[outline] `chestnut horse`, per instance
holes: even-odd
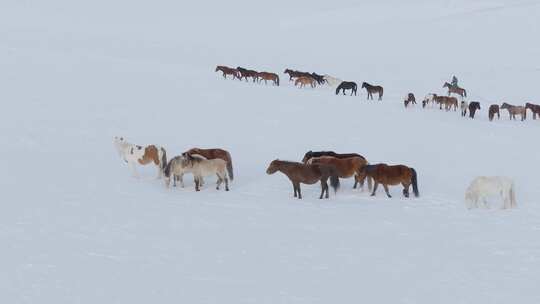
[[[272,81],[274,85],[279,86],[279,77],[277,74],[268,72],[259,72],[257,75],[260,81],[264,80],[266,85],[268,80]]]
[[[258,72],[253,70],[249,70],[241,67],[237,67],[238,72],[239,70],[240,76],[240,80],[242,80],[242,78],[245,78],[247,82],[248,81],[248,77],[251,77],[254,83],[255,82],[258,80]]]
[[[383,163],[379,164],[365,166],[361,171],[362,176],[359,177],[367,176],[373,178],[375,183],[371,196],[375,196],[379,184],[382,184],[388,197],[391,198],[388,188],[388,185],[395,185],[402,184],[404,188],[403,191],[403,195],[408,198],[409,196],[409,188],[412,183],[414,193],[417,198],[419,195],[417,180],[417,174],[414,169],[403,165],[396,165],[392,166]]]
[[[358,182],[363,191],[363,189],[365,178],[361,179],[359,178],[361,169],[369,163],[362,157],[337,158],[330,156],[322,156],[320,157],[311,158],[307,163],[310,164],[325,164],[334,166],[336,169],[340,178],[347,178],[354,177],[355,183],[352,189],[355,189]],[[372,188],[372,183],[370,178],[368,178],[368,188],[371,192]]]
[[[516,114],[521,115],[521,121],[524,121],[526,118],[526,108],[522,106],[515,106],[507,103],[503,103],[500,109],[507,109],[509,113],[510,119],[516,119]]]
[[[233,76],[233,80],[237,78],[240,80],[240,75],[239,70],[224,66],[217,66],[215,70],[215,72],[220,71],[223,73],[223,76],[226,80],[227,76],[226,78],[227,75],[232,75]]]
[[[495,104],[491,104],[489,108],[489,121],[492,121],[496,113],[498,115],[498,119],[500,119],[500,114],[499,105]]]
[[[378,93],[379,97],[378,100],[382,100],[383,94],[383,87],[381,86],[374,86],[364,81],[361,88],[365,88],[368,94],[367,97],[368,101],[371,96],[372,101],[373,99],[373,93]]]
[[[299,76],[295,81],[295,86],[299,86],[297,85],[300,84],[300,88],[302,88],[306,85],[310,85],[313,88],[315,88],[316,84],[316,80],[310,76]]]
[[[336,193],[340,184],[338,175],[335,167],[324,164],[313,164],[309,165],[296,162],[282,161],[277,159],[272,161],[266,171],[267,174],[271,175],[278,171],[282,172],[284,174],[289,178],[293,185],[294,193],[294,197],[302,198],[300,185],[301,183],[308,184],[314,184],[320,180],[321,186],[321,194],[319,199],[323,198],[324,193],[326,193],[325,198],[329,198],[327,179],[330,179],[330,184]]]
[[[225,161],[227,167],[228,175],[231,181],[234,179],[232,159],[230,153],[225,150],[216,148],[210,149],[193,148],[181,154],[185,157],[189,155],[193,155],[197,154],[202,156],[207,159],[221,159]]]
[[[453,86],[453,85],[447,82],[445,82],[443,86],[443,88],[448,88],[448,96],[450,96],[452,92],[462,97],[467,97],[467,95],[466,90],[457,86]]]
[[[525,108],[531,110],[533,114],[533,119],[536,119],[537,115],[540,117],[540,105],[530,103],[526,103]]]

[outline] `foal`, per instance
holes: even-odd
[[[319,199],[323,199],[323,194],[326,193],[325,198],[329,198],[327,179],[330,179],[330,184],[336,193],[340,184],[338,175],[336,171],[335,167],[323,164],[314,164],[310,165],[294,162],[277,160],[272,161],[266,171],[267,174],[271,175],[278,171],[282,172],[284,174],[289,178],[293,185],[294,193],[294,197],[302,198],[300,185],[301,183],[308,184],[314,184],[320,180],[321,186],[321,193]]]
[[[368,165],[362,168],[360,178],[365,176],[372,177],[375,183],[371,196],[375,196],[379,183],[383,184],[384,189],[388,197],[391,198],[388,188],[388,185],[396,185],[401,183],[404,187],[403,191],[403,195],[408,198],[409,196],[409,188],[412,183],[414,193],[417,198],[419,195],[417,180],[417,174],[414,169],[403,165],[398,165],[390,166],[386,164],[377,164],[375,165]]]

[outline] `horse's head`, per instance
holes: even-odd
[[[312,154],[314,153],[310,150],[311,151],[306,152],[302,160],[302,163],[306,163],[311,157],[312,159]]]
[[[279,161],[280,160],[276,159],[271,162],[266,171],[266,173],[270,175],[273,174],[278,171],[279,167]]]
[[[284,70],[284,74],[285,72],[286,74],[291,72],[291,70],[287,68],[287,69]]]
[[[361,88],[365,88],[369,85],[365,82],[364,83],[363,81],[362,86]]]
[[[215,72],[219,71],[221,67],[220,66],[216,66],[215,71]]]
[[[508,103],[504,102],[501,106],[500,109],[509,109],[511,107]]]
[[[443,85],[443,88],[449,88],[452,86],[447,82],[446,81]]]

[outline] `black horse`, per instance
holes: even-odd
[[[346,90],[352,90],[351,92],[351,96],[352,96],[354,92],[355,97],[357,94],[357,84],[354,82],[343,81],[336,89],[336,95],[338,95],[341,89],[343,91],[343,95],[347,95],[345,93]]]
[[[471,101],[473,102],[470,102],[468,107],[469,111],[469,117],[474,119],[475,113],[476,111],[481,109],[480,107],[480,103],[476,101]]]
[[[311,77],[312,77],[316,80],[319,85],[320,85],[324,84],[326,80],[325,80],[323,75],[320,75],[314,72],[311,73]]]

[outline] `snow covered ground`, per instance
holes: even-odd
[[[517,104],[538,102],[540,5],[537,1],[393,0],[369,1],[133,1],[3,0],[0,4],[0,115],[1,155],[0,270],[0,303],[517,303],[540,303],[540,256],[539,121],[509,121],[505,111],[500,121],[487,121],[487,105],[504,101]],[[267,176],[264,171],[272,159],[300,160],[305,151],[322,149],[360,153],[370,161],[408,164],[419,172],[420,199],[400,199],[400,187],[391,187],[394,198],[386,199],[381,189],[376,199],[352,188],[352,180],[342,180],[342,189],[328,200],[318,200],[319,186],[302,186],[304,200],[294,200],[290,183],[282,174]],[[134,180],[112,147],[112,136],[123,135],[134,143],[164,145],[171,157],[193,146],[226,148],[233,156],[236,176],[229,193],[208,187],[195,194],[190,177],[186,188],[168,190],[155,178],[155,168],[140,168],[143,178]],[[482,102],[482,109],[475,121],[435,109],[403,108],[402,97],[413,91],[419,99],[429,92],[443,93],[442,83],[456,73],[472,99]],[[503,212],[496,201],[489,210],[466,210],[463,200],[465,186],[477,175],[508,175],[516,180],[518,209]],[[359,82],[366,81],[385,86],[384,102],[366,102],[364,90],[358,97],[335,96],[331,88],[296,89],[281,74],[285,68],[315,71]],[[279,72],[283,86],[275,87],[222,79],[213,69],[219,64]]]

